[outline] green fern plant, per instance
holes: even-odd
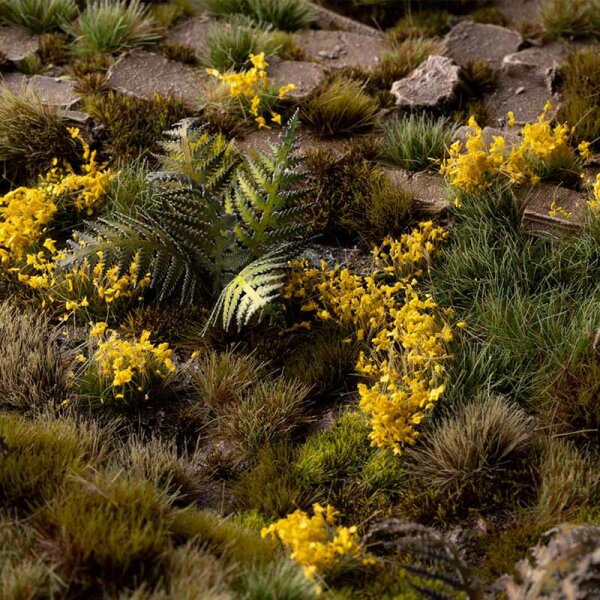
[[[296,153],[296,137],[299,121],[297,113],[290,120],[280,137],[279,143],[271,145],[269,153],[258,152],[242,161],[233,145],[220,135],[210,134],[205,126],[199,127],[193,119],[184,120],[166,134],[167,138],[162,144],[161,170],[151,173],[148,178],[150,201],[148,206],[132,215],[119,214],[87,224],[87,231],[80,233],[63,264],[67,268],[86,261],[94,265],[100,250],[107,269],[117,265],[123,273],[132,262],[136,263],[139,278],[151,274],[151,286],[159,302],[174,296],[187,305],[202,298],[217,299],[209,324],[221,323],[228,329],[235,321],[239,329],[253,318],[262,318],[278,295],[289,258],[299,249],[307,233],[307,220],[301,217],[307,206],[300,202],[308,190],[301,184],[306,178]]]

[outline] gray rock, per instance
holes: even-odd
[[[40,98],[43,104],[50,106],[54,106],[64,108],[69,108],[79,101],[80,95],[75,92],[75,82],[41,75],[35,75],[28,80],[27,89],[32,92]]]
[[[412,172],[401,169],[384,169],[386,174],[394,185],[411,194],[413,199],[414,205],[418,212],[433,217],[441,217],[447,213],[451,205],[447,193],[447,187],[443,178],[439,174],[430,172]]]
[[[320,63],[328,67],[336,69],[351,67],[357,67],[367,71],[371,71],[377,68],[381,62],[381,57],[384,50],[384,41],[380,38],[351,32],[337,31],[319,31],[308,30],[298,32],[294,37],[299,47],[309,59]]]
[[[450,30],[445,39],[444,46],[446,55],[462,66],[475,61],[484,61],[497,68],[501,65],[504,56],[517,52],[523,42],[522,36],[515,31],[495,25],[475,23],[471,21],[462,21]]]
[[[543,182],[535,186],[523,186],[515,191],[516,198],[525,204],[522,220],[522,225],[526,230],[536,234],[557,234],[580,229],[584,223],[586,207],[588,196],[577,191],[553,184]],[[553,201],[555,205],[556,214],[551,214]]]
[[[514,26],[518,26],[526,23],[539,26],[541,28],[542,23],[541,14],[541,4],[540,0],[493,0],[489,5],[498,10],[506,18],[508,22]]]
[[[135,51],[121,57],[110,69],[108,81],[110,87],[118,91],[140,98],[151,98],[156,94],[171,95],[181,98],[190,108],[197,109],[202,105],[207,78],[201,71],[178,62],[169,60],[162,56],[144,51]]]
[[[202,15],[197,17],[185,20],[170,31],[164,39],[165,43],[182,45],[191,48],[199,54],[202,54],[206,48],[206,42],[210,32],[218,22],[206,15]],[[221,22],[218,26],[224,27],[229,25]]]
[[[324,7],[311,2],[310,5],[315,18],[315,22],[321,29],[330,30],[332,29],[345,31],[373,37],[381,37],[381,31],[335,12]]]
[[[0,27],[0,51],[8,61],[12,62],[18,65],[35,54],[39,47],[39,36],[30,33],[23,29],[15,27]]]
[[[269,59],[270,64],[267,70],[269,77],[274,85],[277,87],[292,83],[298,88],[286,96],[296,102],[303,100],[308,95],[326,79],[326,72],[323,66],[314,63],[301,61],[287,61],[275,58]]]
[[[533,77],[538,81],[543,80],[549,92],[554,93],[557,89],[560,76],[561,64],[567,55],[567,51],[565,47],[559,44],[551,44],[541,47],[533,47],[511,54],[505,56],[502,61],[502,72],[511,77],[524,79]]]
[[[447,107],[456,104],[461,93],[466,93],[468,89],[464,81],[461,68],[453,61],[446,57],[433,55],[425,62],[406,77],[393,83],[391,93],[396,99],[396,107],[415,110],[429,108]]]
[[[15,94],[24,92],[26,88],[29,78],[21,73],[13,72],[9,72],[0,74],[0,85]]]

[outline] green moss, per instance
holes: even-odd
[[[146,100],[111,92],[105,96],[92,96],[86,99],[85,108],[104,128],[106,138],[105,145],[109,153],[118,160],[130,160],[157,151],[157,142],[161,137],[163,132],[188,114],[181,100],[156,94],[152,99]]]
[[[395,454],[390,449],[378,449],[371,454],[362,467],[360,475],[363,482],[373,490],[397,491],[405,480],[407,473],[403,458]]]

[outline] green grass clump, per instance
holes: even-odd
[[[67,122],[56,107],[44,106],[37,96],[16,94],[6,89],[0,89],[0,161],[4,162],[9,177],[29,176],[36,177],[50,168],[53,159],[59,157],[67,161],[75,163],[80,155],[80,147],[67,130]]]
[[[40,36],[38,54],[43,65],[57,65],[66,62],[70,57],[69,41],[65,34],[61,33],[45,33]]]
[[[564,88],[563,92],[564,96],[560,118],[574,127],[573,138],[575,142],[586,140],[592,142],[596,148],[600,150],[600,55],[597,48],[571,53],[563,67]]]
[[[197,0],[171,0],[165,3],[161,2],[154,2],[150,4],[150,14],[159,27],[165,30],[170,28],[178,21],[186,17],[191,17],[197,14],[199,7]]]
[[[313,22],[313,16],[308,3],[303,0],[206,0],[206,6],[211,13],[220,16],[243,15],[251,19],[257,24],[266,24],[283,31],[293,31],[306,28]]]
[[[564,36],[600,35],[600,8],[596,0],[542,0],[541,6],[542,18],[546,33],[553,37]]]
[[[67,476],[73,474],[82,474],[90,463],[97,462],[99,458],[101,433],[96,426],[77,422],[66,417],[57,418],[47,414],[37,417],[31,421],[16,415],[0,414],[0,437],[3,449],[0,458],[0,505],[13,510],[25,511],[40,506],[49,501],[61,490]]]
[[[57,406],[69,397],[70,383],[68,372],[72,360],[61,350],[58,331],[50,327],[46,318],[41,314],[22,312],[9,302],[0,303],[0,345],[3,349],[0,359],[0,407],[25,411],[42,410],[50,406]]]
[[[148,7],[135,0],[128,3],[124,0],[94,0],[88,4],[85,10],[79,15],[72,32],[76,39],[76,48],[83,53],[112,53],[156,43],[160,38],[160,33],[157,25],[150,15]]]
[[[34,33],[40,33],[53,31],[63,28],[76,16],[78,11],[76,0],[1,0],[0,5],[0,20],[25,28]]]
[[[453,140],[455,135],[456,127],[445,117],[438,118],[426,115],[412,114],[406,117],[397,119],[386,130],[380,156],[380,162],[393,167],[400,167],[415,171],[431,168],[439,160],[444,157],[446,149]]]
[[[127,162],[119,171],[117,176],[111,181],[107,193],[107,201],[105,205],[105,210],[107,214],[113,214],[118,213],[122,214],[133,215],[137,210],[142,210],[149,204],[151,196],[147,181],[150,169],[146,158],[140,158],[139,159]],[[136,332],[138,336],[141,332]]]
[[[162,136],[163,132],[188,114],[181,100],[171,97],[167,97],[157,94],[151,99],[141,99],[126,95],[111,92],[105,96],[95,95],[86,99],[86,110],[105,127],[106,146],[110,154],[118,160],[131,160],[158,150],[157,142]]]
[[[301,112],[302,120],[310,125],[323,135],[331,137],[342,136],[364,132],[369,130],[373,127],[379,107],[377,100],[366,93],[363,85],[356,81],[342,76],[338,76],[317,89],[311,95],[304,103]]]
[[[484,6],[476,9],[471,13],[469,14],[469,18],[475,22],[486,24],[491,24],[501,26],[508,26],[508,21],[501,11],[494,7],[488,7]]]
[[[533,420],[519,407],[498,396],[492,396],[478,399],[459,409],[424,436],[423,443],[410,450],[409,457],[411,464],[410,471],[418,485],[426,485],[450,503],[463,510],[470,505],[493,502],[495,497],[505,493],[511,470],[523,468],[520,463],[528,454],[532,441]]]

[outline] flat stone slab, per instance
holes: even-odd
[[[527,203],[522,218],[522,226],[528,231],[538,234],[560,234],[566,232],[580,229],[584,223],[586,206],[589,195],[557,185],[542,182],[536,186],[530,186],[519,189],[515,192],[518,198],[522,199]],[[551,205],[555,203],[554,209]]]
[[[26,76],[20,73],[5,73],[0,76],[1,84],[15,94],[22,94],[31,93],[37,96],[44,105],[68,109],[80,100],[80,95],[75,92],[75,84],[73,81],[39,75],[31,77]]]
[[[344,31],[305,30],[296,33],[295,38],[297,44],[307,57],[330,68],[339,69],[350,67],[358,67],[366,71],[371,71],[377,68],[381,62],[381,57],[385,47],[383,39],[367,35]]]
[[[438,174],[427,172],[413,172],[402,169],[394,169],[386,168],[384,170],[391,182],[399,188],[411,194],[415,207],[420,213],[433,217],[440,217],[448,213],[451,205],[447,195],[447,187],[443,177]]]
[[[355,33],[372,37],[381,37],[381,32],[375,28],[359,22],[321,6],[311,2],[310,5],[315,18],[315,22],[320,29],[329,30],[340,30]]]
[[[39,48],[39,36],[17,27],[0,27],[0,51],[8,61],[19,64],[35,53]]]
[[[168,33],[164,39],[164,43],[182,45],[190,48],[200,54],[206,49],[206,43],[210,32],[217,24],[221,27],[228,26],[226,23],[220,22],[206,15],[202,15],[194,18],[184,20],[181,24],[176,26]]]
[[[0,85],[15,94],[24,93],[26,89],[29,79],[26,75],[16,72],[8,72],[0,74]]]
[[[324,67],[315,63],[300,61],[288,61],[275,58],[269,59],[270,64],[267,70],[269,77],[274,85],[278,87],[288,84],[293,83],[297,89],[287,94],[287,97],[296,102],[302,101],[322,83],[326,80],[326,71]]]
[[[495,25],[475,23],[467,20],[461,22],[454,26],[446,36],[444,43],[444,54],[462,66],[475,61],[484,61],[497,68],[501,65],[504,56],[517,52],[523,42],[522,36],[516,31]]]
[[[556,43],[552,43],[541,47],[533,47],[525,49],[516,53],[505,56],[502,61],[502,73],[503,73],[515,78],[521,77],[524,78],[533,77],[538,81],[543,80],[549,91],[554,93],[560,86],[561,66],[568,54],[567,50],[562,44]]]
[[[448,57],[432,55],[425,62],[406,77],[393,83],[391,93],[396,99],[396,104],[399,108],[415,110],[431,108],[449,107],[457,103],[461,93],[466,93],[468,88],[464,80],[461,67]]]
[[[120,92],[140,98],[150,99],[156,94],[179,97],[192,108],[198,108],[202,105],[204,93],[206,86],[206,76],[199,70],[156,54],[144,51],[135,51],[121,57],[109,70],[108,82],[110,87]]]

